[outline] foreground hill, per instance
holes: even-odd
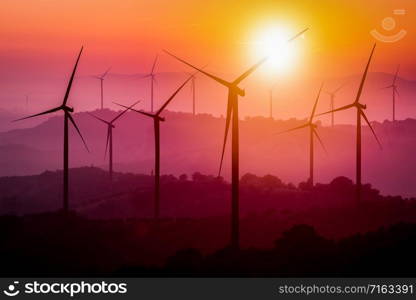
[[[151,218],[153,210],[153,176],[124,173],[116,173],[114,182],[110,184],[107,172],[92,166],[71,170],[70,206],[72,211],[68,216],[59,212],[61,205],[62,172],[47,172],[32,176],[0,178],[0,231],[3,241],[0,253],[3,276],[33,276],[114,275],[189,274],[196,275],[212,274],[220,276],[232,274],[246,275],[253,274],[299,276],[360,275],[383,276],[414,274],[413,264],[390,264],[391,259],[409,260],[415,248],[414,242],[416,217],[416,199],[384,196],[369,185],[363,187],[363,202],[359,205],[354,202],[355,185],[348,178],[339,177],[326,184],[316,184],[313,188],[303,182],[298,186],[287,184],[272,175],[260,176],[246,174],[241,177],[241,252],[235,253],[227,249],[230,233],[230,185],[221,178],[194,173],[190,178],[183,173],[179,178],[171,175],[162,177],[161,220],[156,224]],[[382,229],[403,222],[410,225],[396,225],[387,230]]]
[[[312,188],[302,182],[298,187],[290,183],[286,184],[277,177],[270,175],[260,177],[252,174],[244,174],[241,179],[240,211],[242,217],[255,218],[259,214],[275,219],[280,223],[273,228],[275,234],[299,222],[313,225],[326,236],[339,237],[358,232],[371,230],[383,225],[401,221],[411,222],[416,220],[416,200],[412,198],[382,196],[379,191],[368,185],[363,186],[363,202],[358,208],[355,199],[355,186],[352,181],[344,177],[339,177],[326,184],[317,184]],[[138,175],[126,173],[116,173],[113,184],[109,180],[108,173],[93,166],[70,170],[70,208],[78,214],[91,219],[128,219],[132,218],[151,219],[153,215],[153,177],[148,175]],[[230,211],[230,184],[221,178],[194,173],[190,178],[184,174],[178,177],[171,175],[161,177],[161,217],[166,218],[221,218],[227,224]],[[45,172],[39,175],[22,177],[0,177],[0,214],[23,215],[58,211],[62,206],[62,172]],[[270,243],[269,237],[260,243]]]
[[[329,239],[316,232],[313,227],[306,225],[296,225],[280,234],[271,235],[272,244],[265,246],[244,247],[239,251],[232,251],[226,247],[227,243],[222,233],[227,224],[215,219],[192,219],[164,220],[157,225],[149,221],[132,219],[128,220],[92,221],[72,215],[52,214],[44,214],[22,217],[0,217],[0,232],[3,244],[0,249],[1,277],[35,277],[136,276],[173,276],[207,276],[211,277],[242,276],[331,277],[335,276],[346,277],[415,277],[415,262],[413,258],[416,247],[416,225],[402,223],[382,228],[363,234],[357,234],[337,240]],[[272,218],[261,215],[243,220],[243,227],[250,225],[250,236],[266,234],[262,229],[276,226]]]

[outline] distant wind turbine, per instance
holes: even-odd
[[[277,82],[276,82],[270,86],[269,91],[269,118],[272,119],[273,119],[273,89],[277,84]]]
[[[109,169],[110,181],[114,180],[113,179],[113,129],[115,128],[114,123],[117,120],[123,115],[131,108],[133,107],[141,101],[137,101],[130,106],[125,109],[114,118],[112,120],[108,121],[94,115],[95,114],[88,113],[88,114],[107,125],[107,134],[106,143],[105,154],[106,156],[108,150],[109,156]]]
[[[332,91],[326,91],[326,92],[330,97],[330,110],[334,110],[335,109],[334,104],[336,96],[336,95],[340,89],[344,87],[346,85],[345,83],[341,85],[334,90]],[[332,112],[331,115],[331,126],[334,127],[334,112]]]
[[[28,109],[29,107],[29,95],[26,94],[25,96],[26,110],[30,110]]]
[[[398,65],[391,85],[384,87],[387,88],[391,88],[392,90],[392,121],[395,122],[396,120],[395,115],[395,111],[396,93],[398,97],[399,96],[398,87],[397,89],[396,81],[397,79],[400,66],[401,65]]]
[[[241,82],[258,68],[262,64],[267,60],[267,57],[262,59],[233,81],[227,81],[202,70],[185,61],[165,50],[164,51],[168,54],[183,63],[193,68],[224,86],[228,89],[227,114],[223,148],[221,158],[219,173],[220,175],[230,123],[232,122],[232,202],[231,207],[232,211],[231,216],[231,247],[236,250],[239,249],[239,170],[239,124],[238,101],[238,96],[245,96],[245,91],[238,86]],[[290,41],[303,34],[308,29],[305,29],[289,40]]]
[[[63,186],[63,209],[65,213],[69,210],[68,196],[69,176],[69,169],[68,164],[69,152],[68,121],[70,121],[78,133],[84,145],[89,153],[89,150],[85,141],[82,135],[71,114],[75,110],[71,107],[67,106],[68,99],[71,89],[73,81],[77,68],[83,49],[83,46],[80,51],[78,56],[70,78],[67,87],[62,104],[59,106],[50,110],[36,114],[16,120],[14,121],[18,121],[42,115],[44,115],[60,111],[64,111],[64,144],[63,167],[64,171]]]
[[[382,148],[381,144],[372,126],[364,112],[366,105],[360,103],[360,99],[370,64],[376,45],[374,44],[369,58],[362,77],[356,97],[353,103],[318,115],[321,115],[339,111],[347,110],[351,108],[356,108],[356,131],[357,129],[356,138],[356,198],[357,204],[361,203],[362,192],[361,173],[361,119],[363,118],[369,127],[381,149]]]
[[[296,130],[305,128],[309,128],[310,134],[310,174],[308,182],[312,188],[314,184],[314,136],[315,136],[326,153],[326,149],[323,143],[316,130],[317,126],[313,121],[318,101],[322,90],[323,84],[322,84],[320,88],[316,99],[309,119],[308,122],[300,126],[287,130],[281,133],[294,131]]]
[[[155,69],[158,58],[158,55],[156,55],[150,73],[147,74],[142,77],[143,78],[150,78],[151,88],[151,111],[153,114],[154,106],[154,83],[156,83],[156,78],[157,73],[155,73]]]
[[[194,75],[190,75],[192,76],[191,83],[192,102],[192,113],[194,117],[196,114],[196,76]]]
[[[194,117],[196,114],[196,74],[188,73],[186,73],[190,76],[192,76],[191,83],[192,102],[192,113]],[[205,66],[201,69],[203,69],[207,66]]]
[[[106,76],[111,69],[111,67],[104,72],[104,73],[100,75],[94,76],[93,77],[99,80],[100,80],[100,84],[101,98],[101,109],[105,108],[104,107],[104,80]]]
[[[160,214],[160,122],[166,120],[160,115],[171,101],[172,101],[179,92],[192,78],[193,74],[171,95],[159,109],[155,114],[139,110],[134,109],[130,107],[117,103],[116,104],[125,108],[126,108],[153,119],[154,126],[155,148],[155,172],[154,197],[154,202],[155,200],[154,209],[154,219],[158,221]]]

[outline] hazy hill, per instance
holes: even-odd
[[[362,74],[358,72],[350,76],[339,78],[300,78],[293,76],[266,79],[259,76],[252,76],[240,86],[246,90],[246,95],[240,103],[241,116],[269,116],[269,90],[273,81],[274,116],[283,119],[294,117],[301,118],[308,115],[318,89],[322,81],[325,83],[324,90],[335,90],[339,85],[346,84],[337,94],[336,105],[347,104],[355,97]],[[23,115],[29,112],[33,113],[45,110],[60,103],[64,94],[67,81],[67,76],[48,78],[43,77],[26,79],[18,81],[4,81],[8,88],[0,90],[0,102],[3,109],[18,111]],[[116,109],[112,101],[132,102],[137,99],[142,99],[141,108],[150,109],[150,83],[148,78],[143,78],[144,72],[132,74],[114,73],[110,72],[105,81],[105,108]],[[391,90],[382,88],[391,84],[394,75],[390,73],[370,72],[368,77],[362,97],[363,102],[368,104],[368,112],[370,119],[381,122],[387,119],[391,119]],[[205,76],[198,75],[196,83],[197,111],[201,113],[208,113],[217,116],[225,113],[227,92],[225,88]],[[69,102],[78,111],[93,110],[99,107],[100,101],[100,90],[99,81],[91,76],[81,76],[76,78]],[[397,100],[397,119],[411,118],[416,116],[416,102],[414,98],[416,91],[416,81],[401,77],[399,72],[397,84],[400,95]],[[184,67],[182,72],[163,72],[158,74],[155,89],[155,107],[159,107],[162,103],[185,79],[190,70]],[[189,84],[168,107],[172,110],[190,112],[192,108],[192,92]],[[323,92],[317,111],[326,111],[329,106],[329,96]],[[349,113],[340,113],[336,118],[343,123],[351,123],[353,119]],[[207,70],[226,78],[233,78],[233,75],[220,73],[207,67]],[[25,94],[29,94],[29,104],[27,107]],[[19,123],[12,126],[24,126]],[[330,118],[323,118],[324,123]],[[9,128],[10,123],[5,127]]]
[[[303,121],[293,119],[284,121],[258,117],[241,120],[241,174],[250,172],[258,175],[273,174],[285,181],[297,183],[307,179],[309,163],[309,137],[306,129],[295,132],[282,134],[278,133],[289,128],[300,125]],[[197,171],[208,174],[217,174],[224,131],[225,120],[208,115],[193,115],[168,111],[163,114],[167,121],[161,124],[161,145],[162,173],[178,175],[183,173],[191,174]],[[373,124],[383,144],[383,151],[379,148],[367,127],[363,126],[363,180],[372,184],[385,194],[416,196],[416,175],[414,168],[416,161],[414,154],[416,147],[416,120],[410,119],[393,124],[389,122]],[[32,128],[13,130],[0,134],[0,176],[34,174],[62,168],[63,118],[57,115]],[[154,162],[154,149],[153,125],[152,120],[130,111],[116,125],[114,132],[114,154],[115,170],[151,174]],[[335,128],[319,126],[318,130],[328,151],[328,156],[316,143],[316,181],[327,182],[336,176],[344,175],[353,179],[355,172],[355,127],[351,125],[336,125]],[[96,165],[107,169],[107,162],[104,158],[106,126],[84,113],[76,113],[74,116],[91,149],[91,153],[86,152],[74,129],[70,129],[70,167]],[[108,120],[115,116],[116,112],[105,110],[92,112]],[[228,148],[223,175],[228,179],[230,172],[230,154]]]

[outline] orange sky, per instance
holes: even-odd
[[[219,63],[228,62],[231,66],[243,66],[247,56],[244,46],[249,40],[251,32],[271,22],[282,23],[295,32],[307,26],[311,28],[307,38],[307,57],[313,56],[315,65],[320,57],[325,57],[324,68],[341,69],[337,59],[344,59],[348,66],[367,53],[373,39],[368,33],[372,28],[380,28],[380,22],[384,17],[392,15],[392,10],[396,8],[406,8],[407,15],[397,17],[398,25],[408,30],[408,36],[398,43],[381,45],[377,56],[380,63],[396,65],[397,57],[411,61],[415,48],[412,42],[416,20],[412,15],[416,6],[416,2],[411,0],[391,1],[376,0],[364,1],[345,0],[239,1],[188,1],[184,0],[168,1],[154,0],[150,1],[72,0],[2,0],[0,4],[0,30],[2,62],[9,57],[28,59],[41,56],[64,57],[74,53],[81,43],[86,44],[90,65],[98,67],[101,62],[116,61],[120,70],[129,69],[132,61],[139,66],[157,51],[166,47],[187,56],[191,56],[194,61],[213,61],[218,58]],[[342,66],[342,70],[350,71],[348,67]]]
[[[416,79],[416,66],[412,60],[416,49],[414,39],[416,24],[415,12],[416,0],[371,0],[367,1],[347,0],[235,1],[212,0],[208,1],[182,0],[169,1],[165,0],[140,1],[134,0],[1,0],[0,5],[0,78],[17,80],[32,77],[65,76],[81,44],[87,47],[79,70],[81,75],[99,73],[109,65],[113,66],[112,73],[134,73],[147,71],[156,52],[166,48],[200,65],[208,64],[210,70],[230,78],[238,74],[254,61],[249,49],[253,33],[272,23],[281,24],[294,33],[306,27],[310,28],[304,40],[300,41],[301,53],[295,68],[290,75],[321,79],[361,73],[363,65],[375,40],[368,32],[374,28],[383,32],[380,25],[382,18],[393,16],[392,9],[404,8],[408,14],[394,17],[398,27],[409,31],[403,40],[392,44],[379,43],[371,71],[393,72],[398,62],[402,64],[401,76]],[[160,70],[188,70],[168,57],[161,56]]]

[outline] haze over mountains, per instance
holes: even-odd
[[[246,89],[246,96],[240,102],[241,116],[269,116],[269,89],[273,85],[274,101],[274,116],[279,119],[302,118],[307,116],[321,81],[325,82],[324,90],[333,90],[342,84],[346,84],[339,92],[335,101],[336,106],[348,103],[355,97],[361,73],[347,77],[327,79],[317,77],[313,79],[292,77],[276,78],[272,81],[260,77],[254,76],[241,87]],[[5,78],[5,86],[0,91],[1,103],[14,103],[10,106],[0,104],[2,109],[23,115],[30,111],[34,113],[52,107],[61,100],[67,81],[67,77],[59,77],[51,78],[43,76],[38,78],[23,78],[18,81]],[[128,74],[110,72],[106,78],[104,85],[105,95],[105,108],[118,109],[111,101],[120,101],[126,103],[141,99],[142,103],[140,107],[146,109],[150,109],[150,83],[148,78],[142,78],[147,70],[142,73]],[[391,84],[394,74],[376,72],[370,73],[363,92],[362,99],[368,106],[367,112],[369,119],[381,122],[387,119],[391,119],[391,90],[382,88]],[[226,100],[226,90],[205,76],[198,75],[196,87],[197,107],[197,112],[211,114],[218,116],[225,114]],[[77,111],[93,110],[99,106],[99,81],[86,74],[76,78],[69,103],[75,107]],[[413,96],[416,92],[416,81],[400,77],[400,72],[397,84],[400,95],[397,100],[396,112],[398,119],[404,119],[416,116],[416,101]],[[155,107],[159,106],[185,78],[190,69],[182,68],[183,72],[163,72],[158,75],[155,87]],[[191,89],[188,85],[169,106],[169,110],[191,112]],[[318,113],[329,109],[329,96],[324,93],[321,98],[318,107]],[[340,123],[350,123],[354,120],[353,115],[348,112],[342,112],[336,117]],[[208,67],[206,68],[215,74],[232,79],[234,75],[218,73]],[[10,126],[3,122],[0,131],[10,130]],[[25,95],[29,94],[29,104],[27,107]],[[323,122],[327,123],[330,118],[322,118]]]
[[[261,117],[247,118],[241,121],[241,174],[252,173],[257,175],[272,174],[287,182],[298,183],[307,179],[309,163],[308,133],[306,129],[291,133],[277,134],[282,131],[301,124],[302,120],[273,120]],[[206,174],[216,175],[218,171],[220,152],[224,131],[225,119],[205,114],[194,116],[190,114],[167,111],[164,115],[167,121],[161,124],[161,174],[192,174],[197,171]],[[363,126],[363,182],[370,183],[384,194],[408,196],[416,196],[416,175],[414,171],[416,143],[416,120],[410,119],[393,124],[389,121],[374,124],[375,129],[383,145],[383,150],[379,149],[368,127]],[[11,130],[0,134],[0,176],[9,176],[37,174],[47,170],[62,169],[62,115],[51,118],[32,128]],[[151,174],[154,162],[154,142],[152,122],[136,113],[128,112],[119,122],[114,130],[114,161],[115,171]],[[315,174],[317,182],[327,183],[337,176],[346,176],[354,179],[355,165],[355,125],[336,125],[335,127],[319,126],[318,130],[328,151],[328,155],[316,144]],[[104,158],[106,127],[86,113],[76,113],[74,116],[92,152],[86,152],[74,129],[70,129],[70,167],[91,166],[98,166],[107,170],[108,163]],[[111,119],[117,113],[106,109],[92,112],[105,119]],[[223,175],[228,182],[230,173],[229,148],[227,150]]]

